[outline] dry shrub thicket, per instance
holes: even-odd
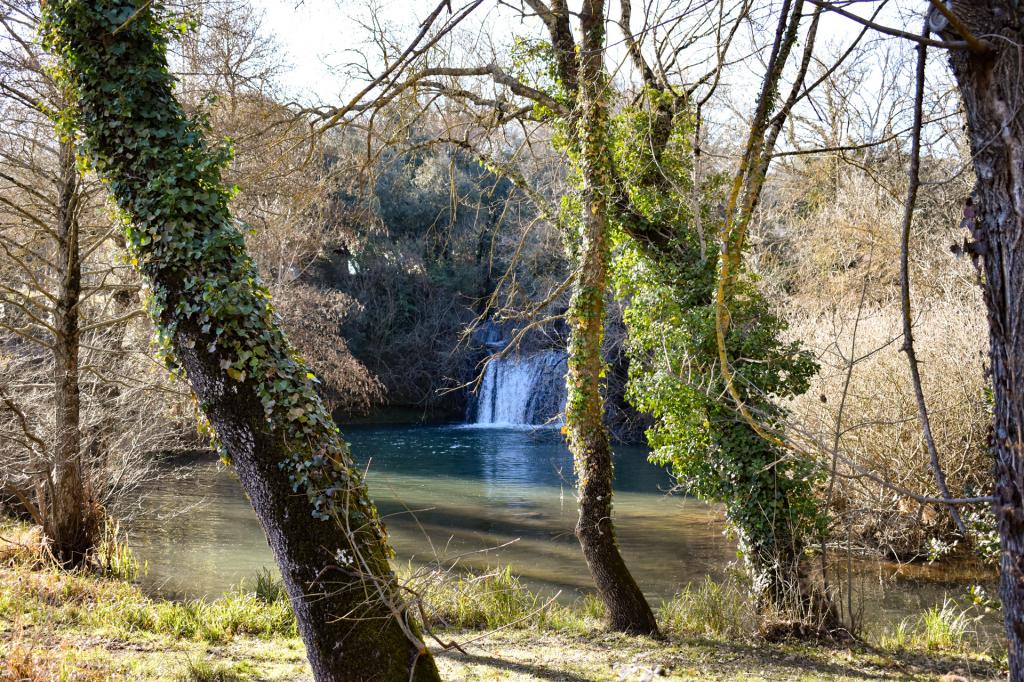
[[[939,495],[929,463],[903,345],[899,271],[899,231],[905,182],[898,153],[847,163],[832,158],[786,166],[775,180],[773,196],[787,198],[765,208],[757,266],[791,324],[790,333],[816,352],[821,368],[809,391],[792,404],[794,429],[818,444],[823,467],[832,468],[832,450],[838,441],[835,486],[830,508],[835,516],[833,537],[849,537],[857,544],[901,559],[926,555],[955,528],[942,507],[921,504],[862,474],[866,470],[900,487],[929,497]],[[969,178],[962,177],[946,183],[925,185],[911,239],[911,271],[914,336],[936,443],[953,496],[985,495],[991,473],[987,441],[990,419],[985,371],[987,340],[984,309],[971,260],[957,257],[950,248],[963,239],[960,228],[964,198],[970,194]],[[925,162],[935,178],[950,171],[945,161]]]
[[[284,105],[279,86],[285,70],[278,41],[264,30],[262,13],[248,4],[234,2],[197,4],[194,10],[198,24],[173,47],[182,73],[181,98],[192,108],[206,117],[216,137],[231,141],[233,158],[225,178],[240,189],[232,204],[232,213],[247,233],[247,243],[274,298],[274,302],[287,333],[321,380],[329,407],[351,413],[365,412],[382,399],[383,385],[350,352],[340,329],[345,317],[360,312],[360,305],[352,297],[323,285],[316,276],[316,267],[353,240],[349,217],[338,198],[346,192],[351,169],[335,162],[323,139],[313,136],[307,123]]]
[[[98,539],[104,516],[130,517],[139,506],[140,486],[155,475],[153,453],[175,444],[182,423],[194,423],[182,391],[169,384],[166,370],[154,359],[150,342],[154,332],[142,313],[143,286],[124,256],[116,215],[104,202],[102,188],[92,176],[68,185],[66,179],[70,158],[42,109],[61,106],[60,96],[40,65],[37,46],[17,37],[32,34],[37,6],[23,0],[3,0],[0,11],[5,21],[0,36],[0,149],[0,504],[28,515],[49,529],[58,523],[61,508],[78,507],[86,532]],[[63,373],[56,370],[58,359],[73,370],[78,405],[72,408]],[[61,482],[73,468],[80,502],[69,503]],[[78,320],[74,332],[62,327],[61,303],[74,310]],[[72,455],[62,444],[62,428],[77,439]]]

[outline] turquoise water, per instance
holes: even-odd
[[[576,515],[571,458],[556,429],[501,429],[454,426],[392,426],[345,428],[355,456],[367,470],[369,490],[386,522],[399,562],[429,563],[479,569],[506,565],[534,587],[570,601],[592,585],[573,531]],[[147,588],[172,597],[216,596],[274,563],[264,535],[235,477],[211,456],[180,462],[180,473],[151,490],[145,502],[147,512],[134,529],[132,544],[139,557],[148,563]],[[689,582],[723,578],[736,556],[734,543],[725,536],[722,511],[684,496],[668,494],[673,482],[663,470],[648,463],[644,448],[621,446],[615,448],[615,521],[619,543],[637,582],[652,601],[670,597]],[[963,596],[968,578],[946,568],[861,561],[852,584],[865,621],[881,623],[924,610],[950,596]]]
[[[500,429],[454,426],[350,427],[344,431],[360,464],[367,469],[368,486],[386,524],[400,562],[438,562],[479,569],[507,564],[535,587],[562,591],[573,597],[590,586],[589,575],[572,530],[576,521],[572,460],[557,429]],[[146,504],[151,513],[137,524],[132,544],[149,566],[147,584],[165,594],[177,596],[217,595],[273,561],[263,533],[234,475],[210,456],[188,461],[180,476],[166,481],[150,492]],[[624,445],[615,449],[615,518],[620,545],[642,588],[652,597],[669,596],[688,581],[709,574],[720,578],[727,563],[735,559],[735,549],[723,535],[722,514],[697,500],[667,494],[673,482],[663,470],[648,463],[644,448]]]

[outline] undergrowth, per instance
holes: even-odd
[[[665,629],[671,633],[703,636],[724,639],[742,639],[757,630],[757,616],[747,592],[732,579],[717,583],[707,576],[702,583],[688,585],[672,599],[663,603],[659,611],[659,620]]]
[[[66,573],[53,568],[39,569],[13,567],[3,570],[4,589],[0,594],[0,619],[28,623],[41,623],[98,630],[113,636],[123,637],[138,633],[149,633],[214,643],[225,641],[236,635],[249,635],[258,637],[295,636],[296,628],[289,602],[281,598],[269,603],[254,593],[239,588],[215,600],[164,601],[146,597],[138,587],[121,580],[105,578],[83,573]]]

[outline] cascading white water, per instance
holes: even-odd
[[[519,356],[511,355],[491,360],[487,365],[475,406],[475,423],[479,425],[539,425],[552,422],[563,410],[565,401],[566,356],[564,352],[551,350]]]

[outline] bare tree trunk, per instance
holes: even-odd
[[[57,247],[56,257],[58,285],[53,324],[54,431],[53,458],[50,476],[51,485],[46,506],[44,533],[56,558],[64,565],[80,565],[96,540],[96,525],[85,488],[80,452],[81,445],[79,375],[79,314],[78,307],[81,291],[81,273],[78,234],[78,172],[73,144],[65,140],[60,147],[60,184],[58,192],[56,229]]]
[[[612,488],[613,468],[611,447],[604,421],[603,381],[604,363],[602,352],[609,253],[608,236],[608,204],[611,182],[609,162],[607,94],[603,69],[604,9],[602,0],[586,0],[581,15],[583,39],[581,43],[579,105],[581,113],[581,167],[584,183],[582,203],[582,235],[577,266],[579,272],[568,313],[570,333],[568,360],[566,424],[577,476],[580,511],[576,532],[598,591],[606,606],[611,627],[616,630],[637,634],[658,635],[658,628],[652,610],[628,569],[617,546],[612,519]]]
[[[411,616],[388,561],[391,555],[383,527],[349,451],[316,391],[313,376],[284,336],[228,208],[229,193],[221,176],[225,156],[207,145],[203,129],[188,118],[175,96],[158,19],[149,3],[138,0],[50,0],[44,6],[43,32],[47,48],[59,59],[65,86],[73,91],[88,156],[131,222],[127,232],[129,251],[150,285],[154,316],[169,347],[171,365],[184,373],[226,456],[234,466],[277,559],[316,682],[435,682],[440,676]]]
[[[990,368],[994,394],[994,418],[992,440],[995,459],[995,508],[1001,540],[1001,594],[1008,644],[1011,681],[1024,682],[1024,450],[1024,243],[1024,124],[1024,56],[1019,49],[1024,40],[1024,15],[1014,0],[967,2],[960,0],[952,8],[970,34],[986,39],[985,49],[962,49],[950,51],[950,60],[964,102],[977,180],[973,199],[965,206],[965,222],[974,241],[967,246],[980,270],[990,326]],[[942,33],[948,40],[963,40],[962,32],[948,26]]]

